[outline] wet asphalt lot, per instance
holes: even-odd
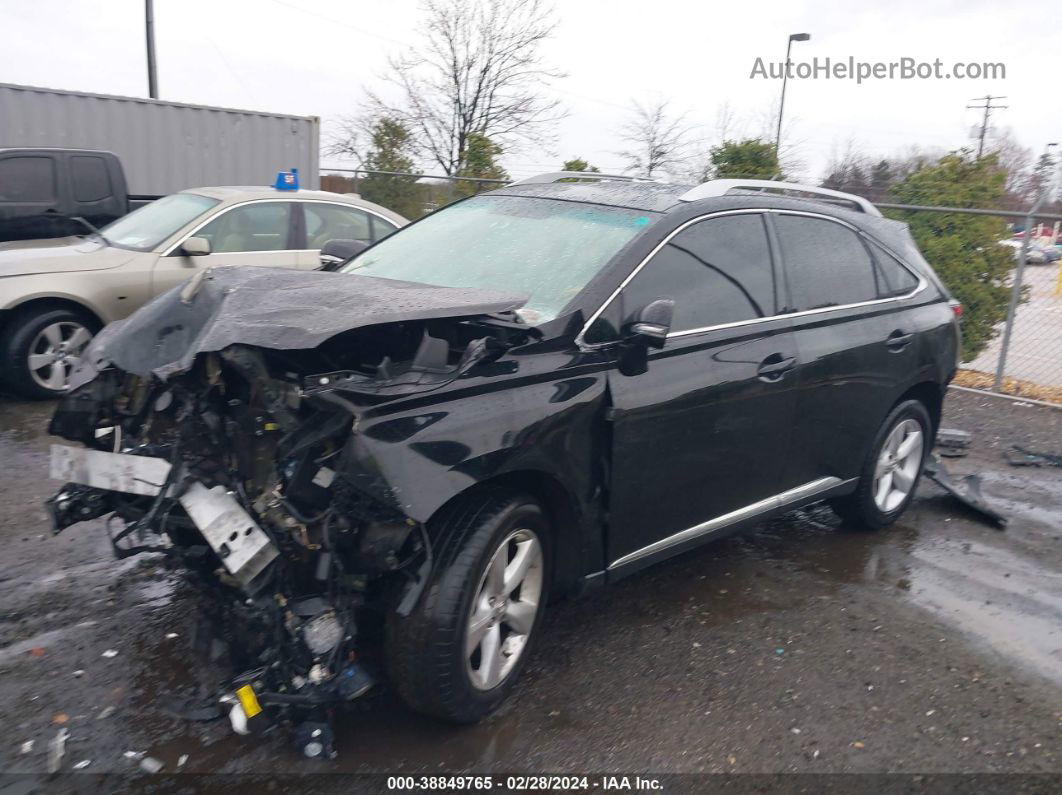
[[[48,741],[62,725],[69,733],[62,770],[89,759],[85,772],[135,773],[137,763],[124,752],[148,752],[173,772],[184,754],[182,772],[295,773],[374,771],[391,773],[496,772],[1034,772],[1062,771],[1062,469],[1012,468],[1002,458],[1011,443],[1062,454],[1062,411],[954,391],[946,406],[946,425],[974,432],[973,449],[951,469],[983,474],[985,493],[1013,517],[1005,533],[981,523],[925,481],[903,523],[879,534],[845,530],[827,508],[795,513],[743,536],[710,545],[584,598],[554,606],[515,697],[496,715],[478,726],[457,728],[413,715],[383,685],[338,718],[338,760],[320,763],[300,758],[282,731],[259,738],[234,737],[225,722],[188,723],[169,712],[196,693],[196,658],[191,651],[196,599],[189,587],[150,557],[114,562],[100,521],[51,536],[41,502],[58,486],[47,479],[47,404],[23,404],[0,397],[0,627],[0,772],[43,772]]]

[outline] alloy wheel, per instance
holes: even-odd
[[[70,373],[80,362],[81,355],[93,336],[85,326],[75,321],[60,321],[44,327],[36,336],[30,345],[27,360],[27,368],[34,382],[42,388],[57,392],[61,391],[67,387]]]
[[[924,446],[924,433],[920,423],[913,419],[905,419],[896,424],[886,439],[879,454],[874,476],[874,501],[880,511],[889,513],[897,509],[907,498],[914,487],[922,463]]]
[[[541,542],[535,533],[528,529],[519,529],[508,534],[495,550],[482,576],[471,605],[465,636],[466,671],[473,686],[479,690],[490,690],[502,683],[512,670],[524,652],[540,608],[543,589],[543,554]]]

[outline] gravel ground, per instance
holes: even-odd
[[[374,771],[405,774],[455,772],[790,773],[885,772],[1062,773],[1062,469],[1010,468],[1002,454],[1012,443],[1062,454],[1062,411],[955,391],[946,402],[946,425],[974,433],[971,454],[948,463],[954,473],[980,473],[985,494],[1013,518],[1005,533],[983,523],[926,481],[902,523],[879,534],[845,530],[825,507],[799,512],[670,561],[582,599],[554,606],[516,696],[496,715],[477,726],[456,728],[413,715],[383,685],[337,719],[339,759],[319,763],[300,758],[282,731],[251,739],[231,735],[226,722],[189,723],[171,714],[176,705],[197,694],[197,658],[191,651],[197,594],[155,558],[114,561],[99,521],[51,537],[41,503],[58,485],[46,480],[49,406],[0,400],[0,593],[4,607],[0,617],[0,772],[44,772],[48,743],[62,727],[69,732],[62,771],[88,759],[85,772],[134,773],[139,763],[125,752],[145,753],[182,772],[282,774]]]

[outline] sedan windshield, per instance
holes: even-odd
[[[113,222],[102,229],[101,233],[110,245],[142,251],[151,250],[194,219],[219,203],[216,199],[189,193],[179,193],[163,197]]]
[[[656,214],[644,211],[548,199],[508,196],[480,196],[458,203],[395,233],[348,262],[341,271],[448,287],[482,288],[530,296],[523,313],[528,322],[539,323],[554,319],[623,245],[642,232]]]

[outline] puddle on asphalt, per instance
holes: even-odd
[[[1058,683],[1062,683],[1062,573],[1045,568],[1035,560],[1014,554],[1004,549],[975,542],[947,542],[915,550],[911,569],[909,599],[1014,662]]]
[[[547,617],[539,652],[518,687],[518,698],[489,720],[475,726],[455,727],[411,713],[388,688],[382,688],[337,714],[336,729],[340,758],[325,768],[330,772],[428,772],[447,769],[487,770],[537,756],[534,743],[561,726],[548,705],[564,702],[566,689],[578,687],[579,660],[589,642],[603,655],[630,653],[613,647],[615,637],[633,644],[652,644],[663,626],[699,621],[712,628],[855,587],[883,588],[966,635],[973,642],[1059,683],[1062,678],[1062,574],[1045,562],[1007,547],[1009,537],[954,512],[950,502],[931,491],[913,507],[903,523],[878,533],[845,530],[828,508],[809,509],[768,523],[749,535],[726,539],[650,569],[584,599],[560,605]],[[187,772],[291,769],[297,763],[299,773],[322,769],[319,762],[300,759],[283,729],[260,738],[233,736],[225,719],[211,724],[189,723],[160,714],[177,697],[206,694],[197,688],[198,667],[187,639],[195,599],[180,586],[174,597],[168,579],[137,583],[136,595],[148,629],[132,652],[131,693],[135,704],[130,727],[143,744],[138,748],[163,761],[172,772],[180,755],[188,754]],[[1051,477],[1031,477],[1017,490],[1003,474],[990,488],[998,488],[1015,510],[1016,523],[1058,528],[1057,514],[1029,503],[1050,504]],[[179,639],[166,640],[166,633],[179,628]],[[764,576],[774,587],[763,589]],[[791,574],[793,588],[783,587]]]

